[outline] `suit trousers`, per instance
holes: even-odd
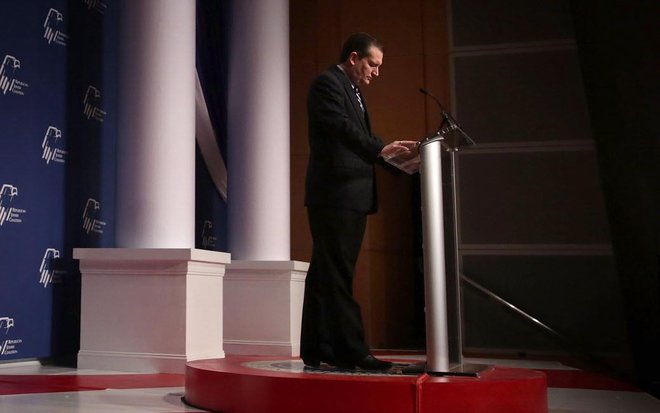
[[[301,357],[306,361],[325,361],[354,362],[362,359],[370,353],[365,341],[360,307],[353,297],[353,281],[355,267],[366,227],[367,213],[344,209],[308,207],[308,216],[313,242],[312,256],[305,284],[301,338]]]

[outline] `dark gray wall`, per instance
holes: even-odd
[[[458,152],[456,160],[458,258],[461,273],[545,323],[567,339],[565,343],[466,284],[462,284],[463,348],[466,353],[564,355],[573,351],[573,344],[601,356],[625,357],[627,350],[625,326],[596,157],[570,8],[567,0],[548,0],[532,2],[521,0],[461,0],[451,2],[451,30],[452,110],[463,127],[478,144]]]
[[[660,3],[656,1],[636,2],[624,2],[613,0],[591,1],[571,0],[583,76],[610,226],[613,247],[633,362],[632,380],[638,386],[660,398],[660,271],[660,125],[658,121],[660,102],[660,27],[657,23],[657,17],[660,13]]]

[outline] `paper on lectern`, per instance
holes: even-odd
[[[384,157],[383,159],[388,163],[405,172],[409,174],[413,174],[419,171],[420,162],[419,151],[419,143],[415,142],[414,146],[410,146],[409,151],[402,152]]]

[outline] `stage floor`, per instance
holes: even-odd
[[[133,374],[122,372],[84,370],[44,365],[34,361],[30,362],[0,364],[0,413],[117,413],[177,413],[206,411],[185,405],[181,399],[186,390],[184,375],[158,374]],[[620,382],[604,376],[568,367],[557,362],[526,360],[506,360],[466,359],[468,363],[492,365],[504,368],[527,369],[541,372],[546,375],[548,413],[660,413],[660,400]],[[256,358],[255,362],[269,362],[273,359]],[[259,398],[259,388],[248,390]],[[289,359],[293,366],[300,362],[296,359]],[[359,412],[350,408],[338,411]],[[313,408],[305,411],[312,413],[318,411]],[[266,410],[251,413],[270,413]],[[459,411],[464,412],[469,411],[462,407]]]
[[[400,373],[400,368],[406,365],[405,360],[393,355],[382,358],[396,363],[393,373],[372,372],[326,368],[308,370],[300,360],[275,359],[256,359],[248,357],[235,357],[189,362],[186,369],[185,400],[192,405],[209,410],[239,413],[263,412],[278,413],[334,413],[338,412],[387,413],[479,412],[488,413],[548,413],[546,379],[544,372],[509,367],[485,366],[477,377],[459,376],[431,376],[425,373],[405,375]]]

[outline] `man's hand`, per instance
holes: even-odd
[[[409,157],[417,156],[418,148],[418,141],[395,141],[386,145],[381,151],[379,155],[385,159],[390,159],[396,156],[404,154],[411,156]]]

